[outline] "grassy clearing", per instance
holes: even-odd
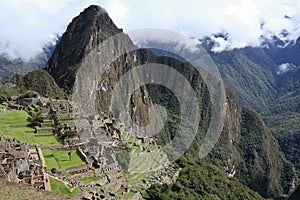
[[[95,176],[93,177],[82,178],[81,181],[81,182],[86,183],[87,183],[100,180],[101,178],[98,176]]]
[[[61,167],[62,168],[67,168],[71,167],[78,166],[86,164],[81,158],[77,152],[77,150],[72,150],[72,154],[71,159],[72,157],[71,161],[70,158],[68,154],[71,151],[67,150],[54,150],[53,152],[54,156],[59,163],[59,164]]]
[[[80,193],[82,191],[78,188],[76,188],[72,191],[74,192],[70,192],[68,188],[64,185],[64,183],[55,179],[51,177],[50,176],[51,192],[60,194],[69,195],[75,195]]]
[[[72,160],[70,160],[70,158],[68,154],[71,151],[65,150],[57,150],[43,149],[42,151],[47,165],[47,169],[50,170],[53,168],[60,169],[68,168],[71,167],[78,166],[86,164],[81,158],[78,154],[76,150],[72,150]]]
[[[52,124],[52,120],[47,119],[43,119],[43,124]]]
[[[51,156],[46,158],[45,156],[46,165],[47,163],[47,168],[49,171],[54,168],[56,169],[60,169],[60,167],[57,162],[55,158],[56,157]]]
[[[3,125],[4,122],[4,125],[12,125],[27,124],[27,119],[29,115],[24,111],[15,110],[11,110],[9,111],[8,111],[4,114],[0,115],[0,125]]]
[[[49,171],[53,168],[60,169],[60,168],[51,150],[49,149],[42,149],[42,152],[45,159],[46,165],[47,163],[47,168]]]
[[[39,130],[52,130],[52,127],[51,127],[43,126],[45,127],[41,126],[42,127],[36,126],[36,129]],[[44,123],[43,122],[43,124],[44,124]]]
[[[37,144],[38,144],[46,146],[53,146],[61,144],[57,141],[57,139],[52,135],[48,135],[50,136],[36,136],[34,137],[36,145]]]
[[[58,145],[60,144],[56,139],[54,136],[35,136],[34,133],[25,133],[25,131],[32,131],[33,129],[29,127],[23,126],[25,127],[11,128],[8,126],[13,125],[11,126],[20,125],[28,124],[27,119],[29,115],[24,111],[15,110],[12,110],[8,111],[4,114],[0,115],[0,134],[4,134],[3,135],[12,137],[27,143],[30,144],[36,144],[48,146]]]

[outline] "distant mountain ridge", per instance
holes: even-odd
[[[5,54],[0,54],[0,78],[4,80],[8,80],[12,78],[15,74],[25,75],[30,72],[34,70],[41,69],[45,67],[48,60],[51,56],[54,50],[56,44],[50,43],[49,43],[43,48],[43,52],[30,59],[27,61],[21,58],[16,58],[12,59],[9,55]],[[59,38],[55,41],[59,43]]]

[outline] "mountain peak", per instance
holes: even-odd
[[[85,10],[80,13],[81,14],[90,15],[99,16],[103,15],[107,15],[107,11],[103,8],[101,6],[95,5],[90,5],[90,6],[84,9]]]
[[[114,35],[121,33],[123,30],[118,28],[113,22],[104,8],[96,5],[91,5],[85,9],[76,17],[72,21],[68,26],[66,31],[61,38],[59,43],[53,53],[46,66],[46,70],[52,75],[59,86],[68,90],[71,90],[74,82],[74,74],[76,70],[77,65],[84,57],[86,55],[101,42]]]

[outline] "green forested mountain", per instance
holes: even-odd
[[[46,71],[44,70],[35,70],[31,72],[30,72],[24,76],[17,74],[10,80],[10,83],[15,83],[18,88],[20,92],[25,92],[23,91],[30,90],[35,91],[42,96],[46,97],[57,98],[65,98],[64,91],[60,88],[58,86],[51,75]]]
[[[0,103],[4,102],[10,99],[11,96],[29,97],[37,93],[38,94],[44,97],[57,98],[62,99],[66,98],[66,96],[62,89],[58,87],[58,86],[54,80],[47,71],[43,70],[36,70],[28,73],[27,75],[23,76],[19,74],[14,75],[11,80],[7,81],[0,80]]]
[[[12,96],[14,96],[18,94],[18,90],[13,88],[13,86],[11,85],[6,84],[1,78],[0,80],[0,103],[5,102]]]
[[[286,49],[277,47],[274,43],[270,48],[252,48],[248,47],[243,49],[236,49],[231,51],[227,51],[219,53],[210,53],[218,66],[223,79],[240,103],[260,112],[268,127],[271,128],[273,134],[279,142],[281,148],[290,162],[296,165],[297,170],[300,171],[300,160],[299,141],[300,137],[299,116],[300,116],[299,109],[300,95],[299,97],[300,81],[300,70],[296,67],[290,69],[283,73],[278,73],[278,66],[284,63],[291,63],[295,66],[298,66],[297,58],[299,53],[299,42],[293,45],[289,45]]]
[[[300,123],[299,125],[300,117],[300,88],[295,91],[289,92],[285,95],[281,97],[268,106],[262,113],[263,117],[264,117],[265,121],[272,130],[274,135],[278,140],[282,150],[285,152],[287,159],[294,163],[299,174],[300,170],[300,151],[299,147],[300,141]]]
[[[183,157],[176,162],[181,169],[178,177],[175,183],[169,185],[164,183],[163,185],[157,184],[153,185],[147,190],[147,194],[146,199],[168,200],[169,199],[196,200],[200,199],[207,200],[225,200],[240,199],[257,200],[264,199],[258,193],[254,192],[247,187],[243,185],[235,178],[230,178],[221,170],[215,166],[210,164],[204,163],[200,160],[196,160],[190,156],[186,155],[188,156]]]
[[[275,77],[277,65],[266,55],[262,49],[258,48],[245,48],[243,49],[237,49],[230,51],[225,51],[217,54],[211,53],[211,55],[218,67],[222,77],[226,84],[234,94],[237,99],[244,105],[253,109],[259,111],[264,108],[269,104],[274,101],[277,94],[276,87],[276,79]]]
[[[249,110],[237,103],[229,89],[227,95],[228,104],[224,130],[217,145],[205,161],[216,165],[225,170],[231,171],[237,176],[238,180],[265,197],[274,197],[289,192],[292,182],[295,177],[294,168],[285,158],[279,149],[277,142],[262,121],[259,115],[253,111]],[[46,69],[54,78],[56,82],[68,92],[72,89],[81,60],[98,44],[106,38],[122,31],[115,26],[107,13],[97,6],[90,6],[70,23],[47,65]],[[188,63],[169,57],[158,57],[145,48],[134,52],[127,53],[116,60],[104,74],[106,85],[111,86],[104,89],[99,89],[97,96],[99,110],[109,113],[109,105],[111,101],[111,92],[120,77],[129,70],[139,65],[147,63],[158,63],[171,66],[178,71],[189,80],[197,95],[199,102],[201,120],[199,124],[199,130],[194,141],[188,151],[192,155],[197,157],[202,142],[210,120],[210,97],[207,87],[200,74]],[[135,92],[130,103],[130,112],[132,118],[142,124],[147,124],[148,111],[153,101],[169,108],[166,126],[158,135],[158,141],[163,144],[171,139],[178,127],[178,105],[171,92],[165,88],[154,85],[150,85],[141,88]],[[235,71],[236,76],[250,71],[245,67],[250,64],[255,68],[250,72],[264,74],[266,78],[273,74],[267,70],[272,68],[272,61],[265,61],[263,56],[258,64],[253,61],[256,52],[243,51],[244,57],[235,64],[236,68],[240,63],[244,63],[244,67],[240,70]],[[257,100],[262,106],[270,103],[268,96],[275,97],[275,80],[267,79],[257,86],[258,79],[248,80],[246,73],[243,81],[253,83],[245,86],[244,89],[251,86],[263,89],[267,94],[252,92],[249,97],[261,96],[263,100]],[[134,45],[128,36],[123,35],[122,40],[116,40],[106,51],[119,51],[123,44]],[[160,76],[164,77],[175,86],[177,82],[176,78],[170,74],[159,73]],[[270,64],[269,68],[261,70],[259,65],[265,62]],[[103,83],[99,82],[98,88],[103,88]],[[187,192],[189,188],[182,189]],[[227,59],[226,54],[222,58]]]

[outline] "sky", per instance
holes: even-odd
[[[12,0],[8,1],[4,0],[0,0],[0,53],[6,53],[12,58],[21,57],[25,59],[29,59],[42,51],[42,47],[47,43],[55,41],[56,36],[62,34],[71,20],[90,4],[95,4],[105,8],[112,19],[119,28],[123,28],[124,32],[142,28],[157,28],[168,29],[199,39],[208,36],[217,43],[212,50],[216,52],[249,46],[259,46],[261,42],[261,36],[268,38],[275,35],[288,42],[294,42],[300,34],[300,1],[296,0],[182,0]],[[227,39],[213,36],[220,33],[225,34]]]

